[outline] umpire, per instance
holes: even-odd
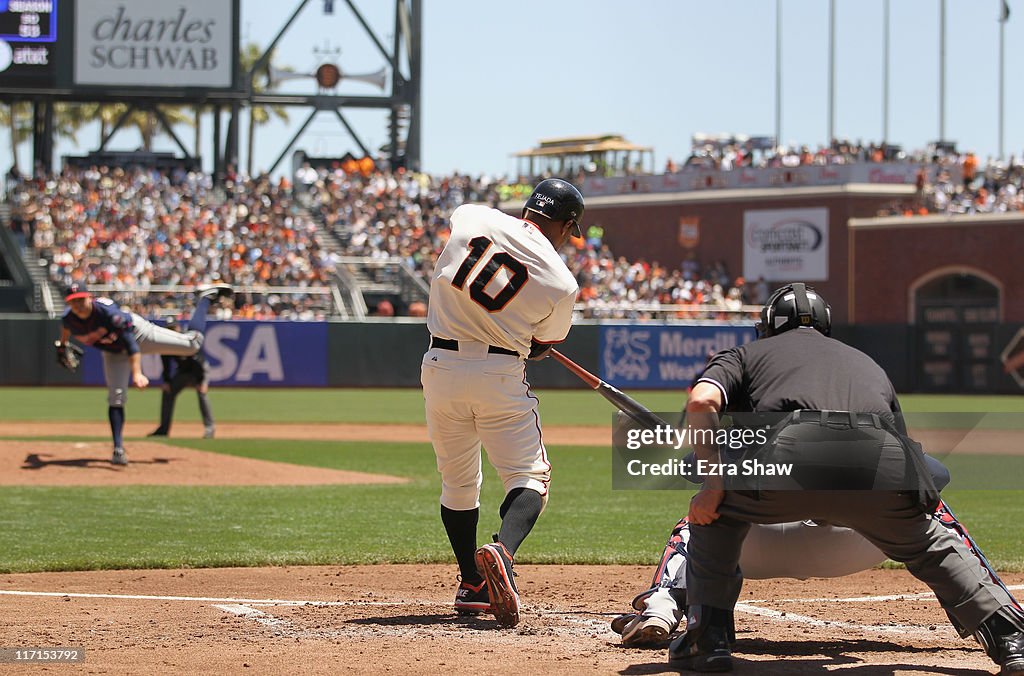
[[[209,387],[209,366],[201,350],[194,355],[185,357],[162,355],[162,390],[160,426],[147,436],[154,437],[169,436],[176,399],[179,393],[187,387],[196,387],[200,413],[202,417],[204,428],[203,438],[209,439],[214,437],[215,425],[207,396]],[[166,327],[176,331],[181,330],[177,320],[172,317],[167,320]]]
[[[688,616],[686,633],[669,645],[669,665],[697,671],[729,671],[732,667],[732,613],[741,589],[740,549],[751,523],[778,523],[811,519],[851,527],[931,588],[963,638],[973,633],[1004,674],[1024,673],[1024,616],[1006,591],[991,580],[965,545],[929,516],[938,498],[921,462],[921,450],[906,437],[895,392],[884,371],[866,355],[830,337],[830,309],[822,297],[804,284],[794,283],[775,291],[762,311],[756,342],[716,354],[693,389],[685,410],[694,429],[712,429],[723,406],[756,412],[792,412],[763,450],[765,462],[793,462],[795,480],[787,487],[804,490],[727,490],[723,477],[709,475],[689,506],[691,533],[687,574]],[[709,463],[719,462],[716,446],[696,444],[697,457]],[[824,466],[828,455],[843,468],[839,471]],[[886,469],[903,468],[902,477],[884,476]],[[873,483],[855,485],[851,480],[866,477]]]

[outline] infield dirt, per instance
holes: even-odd
[[[492,617],[460,618],[453,613],[454,566],[381,565],[237,569],[146,570],[0,575],[0,617],[4,617],[5,646],[84,646],[86,673],[250,673],[579,674],[668,674],[665,650],[622,649],[608,624],[649,577],[649,568],[630,566],[519,566],[519,581],[524,603],[523,621],[516,629],[498,629]],[[959,639],[932,598],[870,599],[878,595],[918,594],[926,590],[905,571],[875,570],[836,580],[747,581],[737,615],[737,674],[784,674],[846,673],[859,675],[924,674],[976,675],[991,673],[994,666],[973,641]],[[38,673],[39,667],[25,667],[15,672]]]
[[[669,674],[665,650],[623,649],[608,624],[649,581],[649,566],[517,566],[524,605],[523,620],[516,629],[498,629],[492,617],[460,618],[452,611],[456,570],[454,565],[345,566],[105,571],[0,575],[0,618],[4,623],[2,647],[85,647],[84,673],[243,673],[580,674]],[[927,589],[903,570],[874,570],[838,579],[747,581],[737,611],[737,674],[925,674],[976,675],[993,673],[995,667],[973,640],[959,639]],[[339,483],[396,480],[390,477],[269,463],[138,440],[128,444],[134,468],[110,468],[107,442],[0,441],[0,484],[51,485],[51,481],[96,485],[139,483],[197,483],[188,466],[201,466],[200,475],[248,477],[243,483]],[[280,426],[224,425],[217,429],[220,437],[424,441],[423,429],[348,425]],[[105,423],[46,424],[2,423],[0,436],[80,435],[105,437]],[[607,436],[606,430],[554,428],[545,437],[551,443],[589,443],[583,435]],[[3,673],[36,673],[48,667],[4,664]],[[184,438],[201,436],[199,425],[182,424],[173,431]],[[129,425],[128,436],[143,437],[149,426]],[[1024,575],[1009,575],[1007,584],[1021,584]]]

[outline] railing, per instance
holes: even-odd
[[[429,286],[423,278],[402,265],[400,268],[400,284],[402,291],[402,295],[407,298],[415,295],[425,303],[429,298]]]
[[[247,286],[233,285],[235,297],[249,295],[265,298],[272,295],[304,298],[313,297],[318,299],[314,309],[323,310],[329,317],[344,314],[344,308],[337,305],[340,299],[333,287],[325,286],[300,287],[294,286],[267,286],[253,285]],[[152,285],[147,287],[104,284],[90,284],[89,288],[92,293],[112,296],[121,303],[130,304],[137,302],[145,302],[149,296],[162,294],[179,300],[183,296],[193,294],[198,287],[191,285]],[[156,314],[170,314],[178,312],[178,308],[160,309]]]
[[[587,175],[580,183],[579,188],[587,197],[620,195],[624,194],[702,191],[718,189],[742,189],[845,185],[850,184],[899,185],[910,187],[915,185],[920,164],[908,162],[896,163],[873,163],[862,162],[850,164],[802,165],[791,167],[740,167],[729,170],[698,167],[685,167],[674,173],[627,176],[608,178]],[[929,164],[924,166],[929,182],[934,182],[942,171],[947,172],[953,182],[960,182],[962,169],[959,165],[943,166]]]
[[[736,324],[750,324],[758,319],[763,306],[757,305],[744,305],[731,308],[713,304],[665,304],[657,303],[617,302],[604,303],[600,301],[591,301],[584,303],[577,303],[574,309],[576,317],[583,319],[616,319],[647,320],[673,322],[680,321],[712,321]]]
[[[337,261],[339,268],[353,266],[359,269],[371,282],[360,285],[364,291],[373,293],[388,292],[393,292],[403,296],[415,295],[425,300],[429,297],[429,285],[417,275],[406,267],[402,261],[396,258],[381,258],[350,256],[342,256]]]
[[[338,286],[338,301],[342,303],[342,307],[350,307],[356,319],[362,319],[366,317],[369,312],[362,294],[360,290],[358,281],[342,262],[339,260],[335,267],[335,273],[339,283]],[[341,287],[344,287],[344,295],[348,300],[347,304],[344,303],[344,298],[341,297]]]
[[[58,315],[58,311],[53,301],[53,296],[51,292],[51,287],[49,281],[42,281],[39,287],[39,291],[41,298],[42,306],[48,317],[54,318]]]

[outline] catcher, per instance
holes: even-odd
[[[83,351],[68,340],[72,337],[84,345],[95,347],[102,352],[104,375],[108,390],[108,414],[113,440],[112,465],[128,465],[123,443],[124,411],[129,383],[142,390],[150,383],[141,370],[141,353],[187,356],[196,354],[201,348],[209,303],[215,298],[232,296],[231,286],[223,284],[202,287],[197,293],[197,300],[190,323],[191,331],[180,333],[157,326],[137,314],[122,310],[109,298],[95,298],[81,281],[71,284],[65,295],[66,308],[62,316],[61,336],[55,343],[58,363],[72,371],[78,368]]]
[[[747,579],[838,577],[869,569],[885,561],[887,557],[861,535],[848,528],[811,521],[776,524],[753,524],[741,549],[740,567]],[[673,528],[649,587],[631,600],[632,611],[615,617],[610,628],[621,635],[623,646],[637,648],[663,648],[687,612],[686,589],[686,549],[690,534],[688,519],[684,516]],[[946,503],[941,501],[931,517],[967,547],[997,585],[1005,586],[980,549]],[[950,478],[937,460],[929,467],[938,473],[932,478],[940,489]]]

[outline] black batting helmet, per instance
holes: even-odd
[[[580,224],[584,211],[584,202],[583,197],[579,190],[569,182],[559,179],[546,179],[538,184],[526,202],[523,209],[523,218],[527,211],[534,211],[554,221],[568,221],[572,223],[577,237],[582,237]]]
[[[830,336],[831,328],[830,306],[813,288],[802,283],[792,283],[777,290],[773,293],[760,313],[760,320],[755,326],[758,338],[770,337],[798,327],[809,327],[817,330],[826,336]]]

